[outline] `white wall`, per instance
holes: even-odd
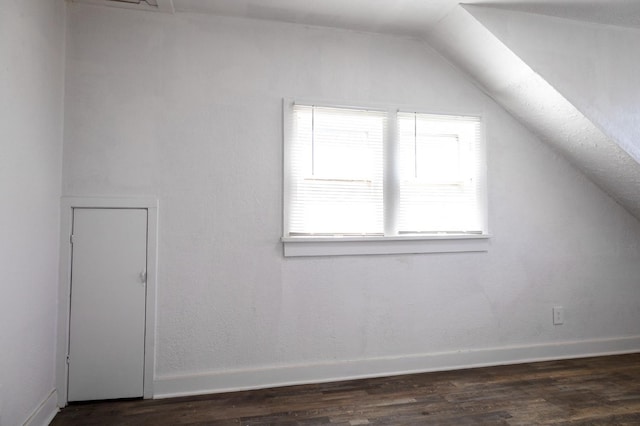
[[[65,6],[63,0],[4,1],[0,18],[0,204],[0,290],[0,425],[22,425],[33,413],[32,424],[44,424],[55,408],[54,384],[55,341],[58,277],[59,218],[61,183],[64,69]]]
[[[640,56],[637,49],[640,44],[640,29],[590,23],[533,14],[483,7],[471,6],[470,10],[482,23],[537,72],[541,75],[608,135],[614,139],[639,162],[640,160],[640,104]]]
[[[166,15],[74,4],[69,9],[63,193],[67,195],[158,195],[160,202],[156,394],[165,395],[364,375],[614,351],[640,349],[637,325],[640,320],[640,223],[536,138],[421,42],[381,35],[189,14]],[[283,258],[280,244],[282,201],[282,97],[318,98],[353,104],[367,102],[415,105],[435,111],[485,114],[487,129],[491,246],[488,253],[299,258]],[[550,316],[554,303],[566,307],[566,324],[554,327]]]

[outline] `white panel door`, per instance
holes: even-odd
[[[141,397],[143,393],[147,234],[147,209],[101,209],[75,208],[73,214],[69,355],[68,400],[73,401]]]

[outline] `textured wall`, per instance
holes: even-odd
[[[55,336],[58,278],[59,217],[61,184],[64,66],[64,1],[30,0],[3,2],[0,18],[0,205],[0,288],[2,292],[0,301],[0,425],[22,425],[50,395],[54,388]],[[55,408],[55,398],[50,398],[48,408]]]
[[[640,303],[640,224],[568,163],[543,144],[422,42],[382,35],[188,14],[164,15],[73,4],[70,8],[63,191],[65,195],[158,195],[160,202],[157,353],[156,375],[159,380],[227,372],[246,372],[249,377],[276,367],[266,381],[279,382],[277,367],[315,367],[321,380],[323,366],[346,361],[367,365],[366,360],[409,357],[447,352],[540,345],[636,336]],[[413,105],[427,110],[485,114],[488,151],[490,251],[481,253],[303,258],[283,258],[280,241],[282,217],[282,130],[281,101],[283,97],[323,99],[352,104],[363,102]],[[551,324],[551,306],[564,304],[567,322],[558,328]],[[250,381],[226,383],[230,388],[256,385]],[[200,388],[215,388],[216,384],[200,383]]]

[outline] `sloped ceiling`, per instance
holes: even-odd
[[[545,15],[568,19],[616,26],[640,28],[640,2],[636,0],[513,0],[509,1],[499,0],[486,0],[475,2],[463,2],[467,4],[484,5],[509,10]]]
[[[526,43],[529,48],[550,56],[545,61],[525,61],[520,54],[526,49],[513,49],[513,45],[505,42],[518,27],[540,15],[554,16],[556,27],[567,28],[579,19],[592,24],[606,24],[609,28],[635,25],[640,14],[638,2],[620,1],[526,1],[481,3],[456,7],[444,18],[429,29],[425,38],[429,44],[470,77],[484,91],[541,139],[553,147],[637,218],[640,219],[640,146],[634,137],[637,132],[633,126],[615,125],[617,118],[611,116],[605,121],[597,109],[583,103],[590,96],[582,96],[583,102],[579,104],[569,101],[565,92],[541,75],[539,68],[542,62],[561,68],[569,58],[568,49],[562,57],[548,46],[562,42],[557,37],[575,38],[584,35],[574,31],[555,31],[555,41],[539,31],[550,30],[551,26],[530,28]],[[593,87],[583,85],[580,89],[584,92],[592,91]],[[624,60],[626,64],[636,66],[634,61]],[[574,69],[574,73],[586,72],[586,69]],[[615,78],[615,72],[601,78]],[[570,50],[572,43],[562,40]],[[613,50],[618,50],[620,45],[612,44]],[[502,9],[502,13],[495,17],[495,12]],[[636,83],[625,86],[633,89]],[[515,13],[520,19],[511,19]],[[637,93],[632,100],[639,101]]]
[[[407,35],[424,35],[431,27],[460,4],[483,5],[532,13],[620,26],[640,27],[640,2],[635,0],[424,0],[240,0],[69,0],[69,1],[130,8],[135,7],[147,10],[156,9],[167,12],[182,12],[205,13],[255,19],[264,19],[311,25],[345,28],[366,31],[391,33]]]
[[[70,0],[72,1],[168,12],[208,13],[242,18],[271,20],[301,24],[343,28],[361,31],[380,32],[421,38],[464,72],[484,91],[545,142],[550,144],[637,218],[640,219],[640,149],[631,145],[625,136],[602,128],[589,112],[589,108],[578,108],[503,42],[499,33],[490,31],[473,11],[496,9],[542,15],[606,25],[640,28],[640,0],[467,0],[463,6],[458,0],[248,0]]]
[[[472,14],[479,6],[458,7],[432,28],[427,38],[428,42],[450,61],[472,78],[484,91],[541,139],[549,144],[585,173],[596,184],[615,199],[636,217],[640,219],[640,165],[631,146],[622,147],[618,140],[607,134],[553,86],[511,50]]]

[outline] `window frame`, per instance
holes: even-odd
[[[283,98],[283,225],[281,241],[284,245],[284,257],[395,254],[483,252],[488,251],[490,240],[488,221],[486,156],[485,123],[483,114],[439,111],[435,112],[403,105],[376,105],[361,103],[354,105],[346,105],[341,103],[304,99]],[[290,186],[291,164],[291,146],[293,135],[294,108],[296,104],[310,106],[378,111],[384,111],[387,115],[387,133],[384,138],[383,157],[383,193],[384,235],[358,236],[349,235],[313,236],[289,236],[285,234],[289,227],[289,209],[292,191]],[[452,233],[398,234],[396,230],[396,217],[399,200],[399,176],[397,162],[399,145],[397,131],[399,112],[412,112],[423,114],[478,117],[480,121],[479,161],[480,165],[478,195],[482,228],[481,233]]]

